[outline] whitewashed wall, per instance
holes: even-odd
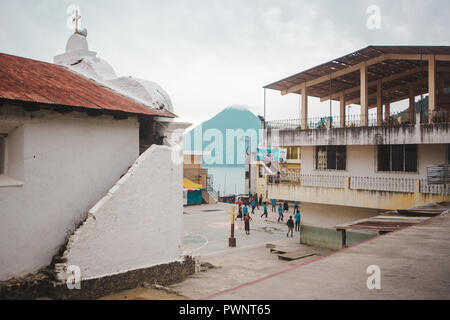
[[[301,214],[302,222],[306,225],[327,228],[331,228],[336,225],[371,217],[378,215],[378,209],[360,208],[345,206],[328,205],[315,203],[307,203],[303,202],[301,205]],[[291,209],[289,215],[292,215],[293,210]]]
[[[446,163],[446,156],[447,148],[445,144],[429,145],[418,145],[418,172],[414,173],[382,172],[377,172],[376,150],[377,146],[370,145],[366,146],[347,146],[347,162],[345,171],[331,171],[315,170],[314,155],[315,147],[301,147],[301,159],[302,163],[301,174],[308,174],[339,175],[347,176],[388,177],[400,177],[417,179],[422,178],[426,178],[427,174],[426,167],[432,165],[436,165]]]
[[[158,146],[154,145],[140,156],[128,172],[90,212],[90,216],[82,226],[71,237],[64,256],[68,262],[57,266],[58,276],[63,281],[66,276],[64,268],[71,265],[80,267],[82,280],[92,279],[179,260],[181,256],[182,228],[182,214],[183,210],[182,195],[182,163],[177,164],[172,161],[172,149],[166,146]]]
[[[19,113],[15,117],[23,124],[10,135],[16,142],[10,141],[9,147],[22,148],[22,156],[9,164],[14,166],[14,172],[20,172],[14,178],[23,180],[23,187],[0,187],[0,280],[4,280],[36,271],[42,267],[47,266],[65,240],[73,231],[78,223],[85,219],[88,211],[125,172],[138,156],[139,144],[139,130],[137,118],[117,121],[109,117],[89,117],[85,114],[75,113],[63,115],[39,110],[30,117],[30,113]],[[5,121],[1,116],[0,121]]]

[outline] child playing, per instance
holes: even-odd
[[[278,222],[280,222],[280,220],[283,221],[283,207],[281,203],[278,208],[279,217],[277,221]]]
[[[262,215],[261,214],[261,219],[264,215],[267,219],[268,218],[267,203],[268,202],[264,202],[264,211]]]
[[[301,216],[298,208],[297,211],[295,214],[295,231],[298,232],[300,231],[300,224]]]
[[[289,233],[291,233],[291,237],[293,237],[294,222],[292,218],[292,217],[291,215],[287,223],[288,229],[287,238],[289,235]]]
[[[249,214],[245,214],[247,215],[244,215],[244,220],[246,235],[250,235],[250,222],[252,219]]]

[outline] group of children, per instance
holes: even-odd
[[[287,222],[288,230],[287,237],[289,237],[289,232],[293,238],[294,227],[296,232],[300,232],[300,226],[301,216],[299,206],[299,202],[295,200],[294,205],[294,214],[295,222],[292,215]],[[250,222],[252,219],[249,214],[247,205],[246,203],[243,207],[240,203],[237,218],[241,218],[244,222],[246,234],[249,235],[250,233]],[[285,202],[279,204],[278,209],[278,214],[279,214],[277,222],[284,221],[284,212],[289,212],[289,205],[287,201],[283,201]],[[255,208],[260,206],[262,202],[262,196],[258,197],[256,193],[255,197],[251,198],[251,202],[252,214],[254,214]],[[263,207],[264,211],[261,215],[261,218],[265,217],[268,218],[267,202],[263,202]],[[276,212],[276,206],[277,204],[276,199],[272,199],[272,212]]]

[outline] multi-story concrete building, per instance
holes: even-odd
[[[450,163],[449,111],[450,107],[450,47],[375,47],[371,46],[266,86],[265,89],[277,90],[284,94],[301,94],[301,119],[270,121],[266,123],[267,131],[264,138],[265,146],[287,148],[288,157],[284,163],[279,163],[276,174],[265,176],[263,166],[259,165],[257,180],[257,190],[269,199],[301,201],[304,224],[328,227],[341,223],[375,215],[381,210],[404,209],[433,202],[450,201],[450,184],[446,182],[434,185],[428,184],[426,167]],[[332,99],[340,102],[340,115],[332,115],[319,119],[308,118],[308,100],[310,96],[326,101]],[[391,115],[390,103],[405,100],[409,101],[409,108],[400,117]],[[358,104],[362,108],[359,115],[346,115],[347,106],[351,104]],[[416,97],[428,94],[429,105],[416,109]]]

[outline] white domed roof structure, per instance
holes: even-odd
[[[113,89],[133,98],[146,105],[148,105],[155,109],[165,109],[173,113],[173,108],[172,103],[169,96],[163,88],[154,82],[137,78],[127,77],[121,77],[108,81]]]
[[[69,39],[66,45],[66,53],[71,52],[80,51],[80,50],[84,51],[88,51],[88,43],[86,37],[78,33],[74,33]]]
[[[166,91],[160,86],[154,82],[142,79],[127,77],[118,77],[110,64],[97,56],[96,52],[89,51],[88,43],[86,38],[87,34],[87,30],[74,33],[69,39],[66,45],[66,53],[54,57],[54,63],[67,67],[71,70],[96,81],[152,109],[164,109],[170,112],[174,112],[173,106],[170,98]]]
[[[100,58],[87,56],[73,63],[68,66],[71,70],[75,71],[87,77],[95,80],[103,84],[104,80],[108,80],[118,78],[114,70],[110,64],[104,60]]]

